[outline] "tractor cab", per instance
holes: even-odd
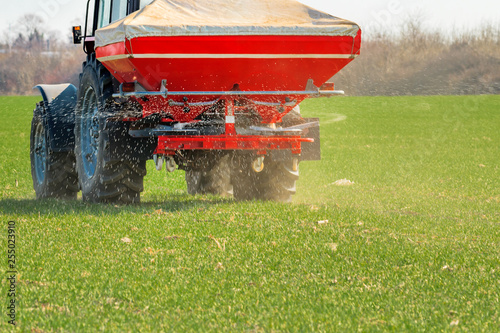
[[[95,2],[96,4],[94,14],[97,18],[93,32],[97,29],[101,28],[109,24],[119,20],[136,11],[144,7],[154,0],[135,0],[131,1],[127,0],[96,0]]]
[[[155,0],[88,0],[85,27],[82,34],[82,27],[73,27],[73,39],[75,44],[81,44],[82,39],[84,42],[84,49],[87,54],[94,52],[95,38],[95,31],[112,23],[124,18],[130,14],[145,7],[147,5],[153,2]]]

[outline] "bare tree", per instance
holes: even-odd
[[[13,33],[11,25],[9,23],[9,28],[1,33],[2,38],[1,39],[2,45],[3,43],[6,47],[4,48],[7,49],[10,54],[15,38],[15,34]]]
[[[25,49],[30,50],[36,49],[38,50],[43,48],[45,40],[43,19],[39,16],[35,14],[25,14],[17,21],[17,25],[19,28],[18,32],[18,36],[15,41],[16,46],[24,46]]]
[[[29,13],[31,14],[26,14],[21,17],[17,22],[19,27],[23,28],[22,29],[21,34],[29,36],[35,34],[36,31],[40,31],[43,26],[44,21],[41,17],[35,14]]]

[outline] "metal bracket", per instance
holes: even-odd
[[[163,97],[166,98],[167,98],[168,94],[168,89],[166,88],[167,82],[167,80],[165,79],[161,81],[160,93],[164,94]]]
[[[315,86],[314,83],[313,79],[309,79],[306,86],[306,91],[310,91],[313,92],[313,91],[317,94],[321,93],[319,87]]]
[[[306,91],[308,91],[315,92],[310,94],[313,98],[325,97],[330,97],[336,95],[344,95],[345,93],[344,91],[340,90],[320,90],[320,88],[315,85],[313,79],[309,79],[306,86]]]

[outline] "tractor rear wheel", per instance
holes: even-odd
[[[232,187],[230,179],[230,160],[228,154],[214,161],[214,163],[209,170],[200,170],[190,169],[186,170],[185,178],[187,185],[187,190],[190,195],[203,194],[210,194],[224,196],[230,196],[232,193]]]
[[[51,198],[70,199],[76,199],[79,190],[78,185],[77,173],[75,167],[75,158],[72,152],[68,152],[56,153],[50,148],[48,131],[47,126],[44,120],[44,112],[43,101],[36,106],[31,126],[30,147],[31,172],[35,191],[37,199]]]
[[[111,131],[106,119],[112,115],[113,98],[112,79],[110,74],[103,65],[96,61],[94,56],[90,56],[84,67],[80,82],[80,87],[78,91],[78,104],[76,110],[75,139],[75,149],[76,163],[83,200],[91,202],[129,204],[140,202],[140,194],[143,190],[143,179],[146,174],[146,160],[132,160],[112,159],[110,152],[110,136],[116,135],[116,131]],[[123,130],[127,129],[123,122],[117,126],[123,125]]]
[[[266,157],[264,161],[264,169],[260,172],[255,172],[251,166],[251,160],[247,158],[237,158],[233,163],[233,172],[231,178],[233,189],[234,198],[239,201],[250,200],[265,200],[283,202],[291,202],[292,195],[296,193],[296,181],[299,177],[298,164],[296,161],[295,168],[293,161],[286,162],[278,161],[273,161],[270,157]]]

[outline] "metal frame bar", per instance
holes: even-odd
[[[166,90],[163,92],[123,92],[121,85],[120,88],[120,92],[112,95],[116,98],[139,97],[159,96],[165,98],[169,96],[233,96],[250,95],[254,96],[257,95],[263,96],[280,95],[306,95],[323,97],[324,96],[333,96],[344,95],[346,92],[340,90],[328,91],[170,91]]]
[[[309,80],[305,91],[169,91],[166,87],[167,80],[162,80],[160,91],[156,92],[149,91],[145,91],[123,92],[123,82],[119,88],[119,93],[112,94],[114,98],[140,97],[159,96],[166,99],[169,96],[240,96],[244,95],[259,96],[294,95],[308,95],[312,97],[317,97],[343,95],[346,93],[341,90],[321,90],[317,87],[313,85],[312,80]]]

